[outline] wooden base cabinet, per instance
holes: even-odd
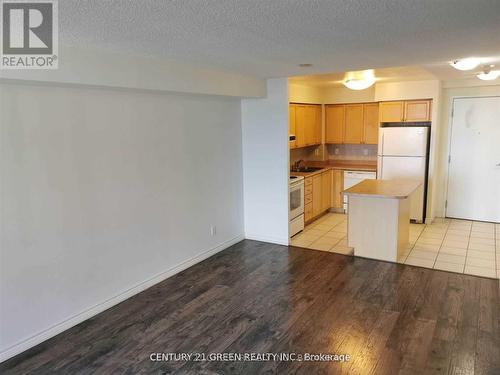
[[[304,221],[307,222],[313,218],[313,204],[312,200],[313,192],[313,177],[306,177],[304,180]]]
[[[321,176],[321,194],[322,198],[321,203],[321,211],[325,211],[331,208],[331,201],[332,193],[331,195],[332,187],[332,172],[333,171],[329,170],[327,171],[322,173]]]
[[[332,208],[337,209],[343,209],[343,198],[342,194],[343,188],[343,170],[332,170],[332,196],[331,200],[332,204],[331,203]]]
[[[329,169],[310,177],[305,177],[304,190],[304,218],[305,222],[309,222],[316,218],[332,207],[332,200],[333,196],[332,192],[338,181],[342,182],[342,175],[337,174],[335,178],[339,180],[334,182],[334,174],[342,171],[333,171]]]

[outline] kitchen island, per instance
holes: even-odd
[[[406,252],[409,244],[410,204],[409,197],[417,190],[421,183],[415,180],[366,180],[344,191],[348,198],[348,246],[355,248],[353,255],[375,259],[396,262],[400,256]]]

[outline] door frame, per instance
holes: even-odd
[[[453,115],[455,100],[460,99],[471,99],[494,98],[500,98],[500,95],[478,95],[470,96],[459,95],[450,97],[450,105],[448,111],[448,127],[449,131],[447,145],[446,156],[447,154],[446,171],[446,177],[445,198],[444,205],[445,203],[444,212],[444,217],[448,219],[447,211],[447,207],[449,187],[450,162],[451,156],[452,147],[453,123]]]

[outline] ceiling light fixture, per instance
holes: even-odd
[[[298,67],[312,67],[312,64],[310,63],[302,63],[298,65],[300,66]]]
[[[471,57],[472,58],[459,59],[455,60],[450,63],[451,66],[458,70],[464,71],[469,70],[475,69],[480,63],[479,59]]]
[[[491,70],[491,68],[494,66],[490,66],[484,68],[482,73],[478,74],[477,77],[478,78],[482,80],[489,81],[494,80],[500,76],[500,71],[496,70],[496,71]]]
[[[359,72],[351,72],[347,74],[346,78],[343,83],[348,88],[354,90],[363,90],[373,85],[376,81],[373,70],[366,70]]]

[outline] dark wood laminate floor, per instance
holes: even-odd
[[[245,240],[30,350],[0,365],[0,374],[90,374],[185,373],[201,374],[275,373],[354,374],[500,374],[499,285],[496,280],[351,257],[329,253]],[[348,362],[196,362],[192,361],[152,362],[149,358],[151,352],[248,352],[347,353],[353,358]]]

